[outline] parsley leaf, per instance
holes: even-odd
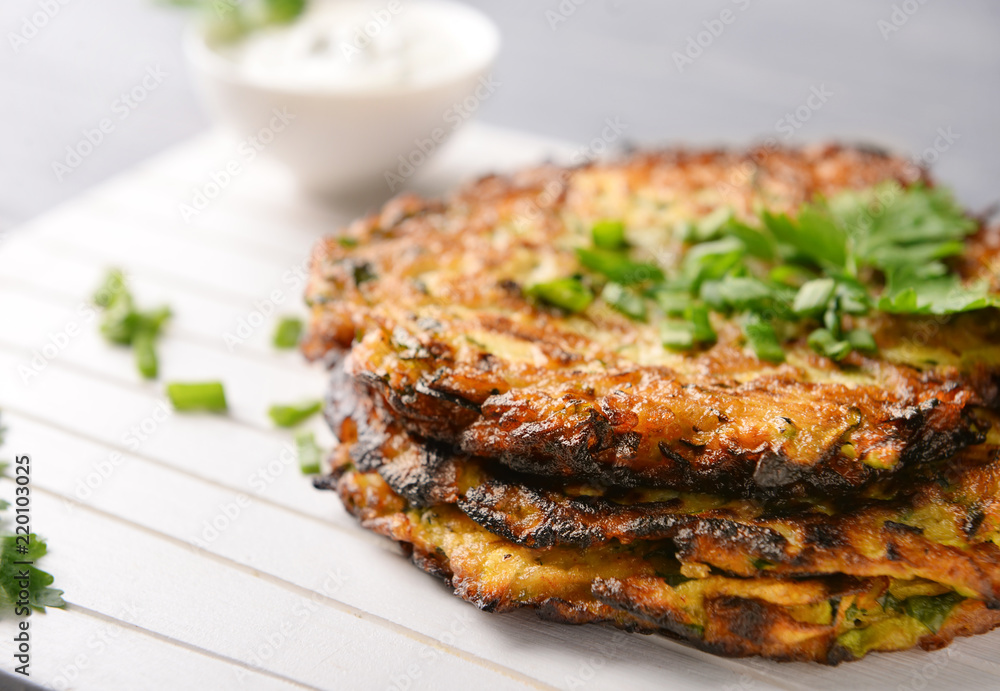
[[[47,607],[62,607],[66,604],[62,597],[64,591],[51,587],[55,577],[33,565],[16,564],[19,560],[36,562],[47,554],[47,543],[33,532],[28,536],[28,547],[26,552],[22,554],[24,536],[20,536],[22,546],[18,547],[17,536],[4,536],[0,545],[0,604],[6,607],[14,608],[19,601],[22,585],[26,585],[28,595],[27,602],[32,609],[43,610]]]
[[[580,263],[587,268],[603,275],[615,282],[624,285],[631,285],[650,280],[660,281],[664,279],[664,274],[658,266],[651,264],[631,261],[625,253],[611,250],[578,248],[576,252]]]

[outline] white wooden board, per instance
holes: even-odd
[[[323,371],[269,346],[274,316],[261,320],[257,312],[301,313],[302,274],[311,244],[365,210],[362,204],[327,205],[302,197],[282,171],[257,161],[189,224],[181,219],[180,206],[234,155],[234,143],[215,133],[182,146],[7,235],[0,247],[0,405],[8,432],[1,456],[32,456],[33,528],[50,540],[50,553],[43,565],[66,591],[67,609],[33,616],[32,681],[57,689],[519,689],[523,688],[690,689],[1000,688],[997,634],[961,641],[945,652],[884,655],[836,668],[719,659],[658,637],[630,636],[596,627],[570,627],[543,622],[528,613],[490,616],[455,598],[441,583],[417,570],[388,542],[359,529],[331,494],[318,492],[299,473],[290,455],[291,434],[273,429],[265,415],[268,404],[319,396],[326,383]],[[127,351],[108,346],[99,336],[87,298],[110,265],[125,269],[140,305],[171,304],[176,316],[161,348],[161,381],[222,379],[232,409],[226,417],[170,414],[159,384],[142,381]],[[415,189],[436,193],[472,174],[573,154],[570,146],[472,124],[414,178]],[[12,671],[14,618],[0,620],[0,669]],[[13,485],[3,481],[0,498],[12,498]],[[330,437],[318,419],[313,426],[327,443]]]

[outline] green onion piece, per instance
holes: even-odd
[[[602,220],[595,223],[592,229],[592,237],[594,245],[599,248],[610,250],[617,250],[626,247],[626,243],[623,222],[616,220]]]
[[[836,286],[835,281],[831,278],[822,278],[809,281],[801,287],[795,297],[792,308],[797,315],[814,315],[823,312],[833,296]]]
[[[563,278],[547,282],[536,284],[527,288],[526,293],[530,296],[549,304],[572,313],[582,312],[593,302],[593,295],[589,288],[576,278]]]
[[[107,308],[124,297],[131,299],[127,289],[123,272],[119,269],[110,269],[107,273],[99,288],[95,292],[92,298],[95,305],[102,308]]]
[[[287,405],[272,405],[269,409],[268,414],[275,425],[281,427],[292,427],[297,425],[321,410],[322,406],[322,401],[310,401],[299,404]]]
[[[206,382],[202,383],[169,383],[166,388],[167,394],[175,410],[182,412],[200,410],[216,412],[227,410],[227,404],[222,383],[218,382]]]
[[[155,344],[156,334],[148,330],[142,329],[136,334],[132,341],[133,352],[137,368],[144,378],[149,379],[155,379],[158,374],[158,361],[155,349]]]
[[[659,308],[669,315],[675,316],[683,314],[687,308],[692,304],[692,297],[688,292],[675,291],[660,287],[649,292],[649,296],[653,298]]]
[[[604,286],[601,296],[603,300],[616,310],[635,320],[645,321],[647,317],[647,309],[644,297],[618,283],[610,282]]]
[[[695,341],[699,343],[714,343],[717,339],[717,335],[710,323],[708,308],[704,305],[692,305],[685,311],[685,315],[692,325],[692,334]]]
[[[576,252],[580,262],[587,268],[603,275],[615,282],[625,285],[630,285],[649,280],[660,281],[664,279],[664,275],[661,269],[653,264],[636,262],[632,261],[622,252],[600,249],[590,249],[578,248]]]
[[[813,331],[809,336],[807,341],[810,347],[818,353],[825,356],[838,361],[849,355],[854,348],[849,342],[837,339],[835,335],[828,329],[821,328]]]
[[[299,318],[295,317],[285,316],[280,319],[274,332],[272,340],[273,346],[280,349],[289,349],[297,346],[301,337],[303,329],[303,323]]]
[[[701,298],[715,309],[720,310],[731,309],[735,310],[758,309],[765,307],[775,296],[775,292],[766,284],[756,278],[744,277],[726,276],[719,280],[711,280],[701,283],[700,294]]]
[[[130,345],[139,329],[140,323],[140,314],[134,311],[130,303],[118,301],[106,310],[101,322],[100,331],[106,340],[112,343],[120,345]]]
[[[296,434],[295,439],[297,453],[300,471],[304,474],[310,475],[321,473],[322,450],[316,442],[313,432],[308,431],[304,431]]]
[[[342,236],[337,238],[337,242],[341,247],[348,248],[352,248],[358,246],[359,242],[356,238],[351,237],[347,236]]]
[[[952,592],[936,596],[912,596],[903,601],[903,611],[909,616],[921,622],[933,633],[937,633],[955,606],[965,599],[956,593]]]
[[[689,323],[673,320],[661,322],[660,329],[660,336],[662,344],[668,348],[678,350],[686,350],[692,348],[695,342],[693,330]]]
[[[758,315],[752,313],[745,323],[743,329],[748,344],[754,351],[759,359],[771,362],[781,362],[785,360],[785,355],[774,329],[770,323]]]
[[[867,353],[875,352],[879,349],[871,332],[865,329],[854,329],[846,334],[847,342],[856,350]]]

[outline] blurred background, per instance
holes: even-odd
[[[789,142],[837,139],[875,142],[929,163],[939,178],[955,187],[963,201],[978,210],[1000,200],[1000,88],[1000,3],[990,0],[843,0],[836,2],[777,0],[712,0],[698,3],[656,0],[468,0],[494,18],[503,32],[503,45],[495,76],[502,86],[480,109],[479,120],[583,144],[598,135],[608,119],[619,122],[630,142],[649,145],[683,142],[742,144],[770,137]],[[0,137],[0,232],[12,227],[161,150],[209,127],[182,58],[180,40],[186,14],[147,0],[4,0],[0,28],[4,40],[0,52]],[[152,69],[163,77],[141,102],[127,105],[128,115],[79,167],[59,179],[52,167],[84,131],[123,107],[120,98]]]

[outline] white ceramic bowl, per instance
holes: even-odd
[[[495,88],[488,77],[500,45],[499,33],[494,23],[480,11],[452,0],[401,0],[405,11],[419,11],[461,46],[462,58],[449,65],[448,74],[422,85],[383,87],[305,87],[250,78],[198,28],[191,28],[185,39],[185,51],[198,85],[211,111],[242,139],[256,138],[261,152],[288,166],[306,189],[323,195],[375,189],[381,185],[392,191],[413,173]]]

